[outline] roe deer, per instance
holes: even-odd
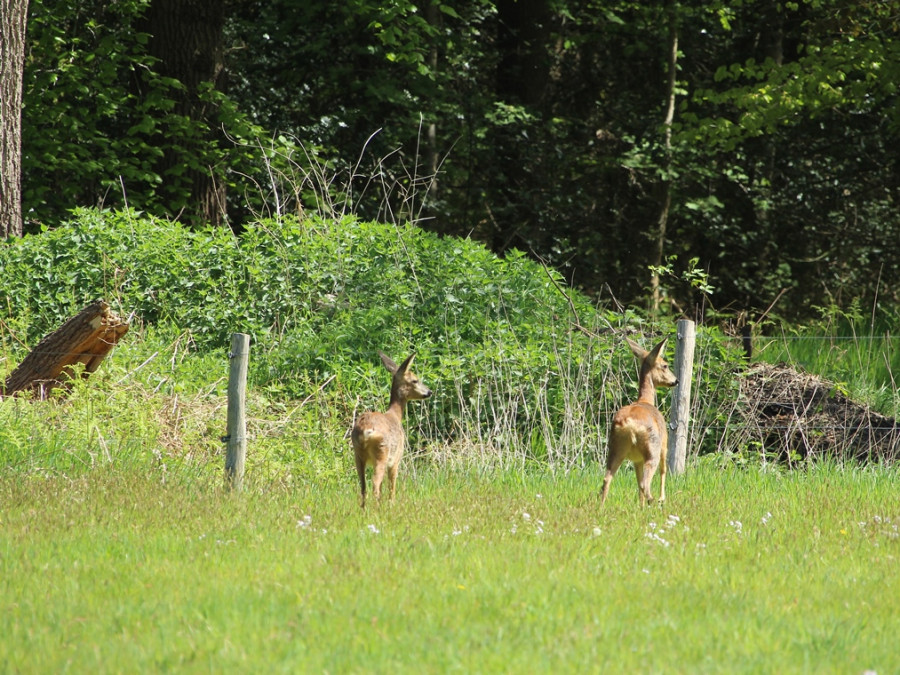
[[[396,480],[405,447],[405,435],[401,420],[408,401],[429,398],[433,393],[408,369],[416,354],[411,355],[399,366],[381,351],[378,352],[386,369],[393,374],[389,406],[386,412],[365,412],[357,419],[352,429],[351,436],[361,493],[361,506],[365,507],[366,491],[366,465],[373,465],[373,492],[376,499],[380,497],[381,486],[386,470],[388,474],[391,501],[394,497]]]
[[[641,504],[654,501],[650,490],[652,478],[658,467],[660,473],[660,502],[665,500],[666,457],[667,451],[667,430],[665,420],[656,406],[656,387],[671,387],[677,384],[677,380],[660,354],[664,348],[668,338],[662,340],[649,353],[634,342],[625,338],[631,350],[641,361],[638,401],[622,408],[615,414],[609,433],[607,461],[601,503],[605,503],[613,477],[625,459],[631,460],[635,469]]]

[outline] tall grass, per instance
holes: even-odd
[[[834,381],[851,398],[866,403],[881,413],[895,418],[900,417],[900,335],[896,334],[898,315],[895,306],[875,304],[867,313],[856,301],[846,308],[829,307],[820,309],[821,319],[807,326],[779,326],[777,330],[769,330],[770,335],[756,339],[756,358],[772,363],[785,362]]]
[[[759,347],[758,358],[773,363],[784,362],[825,377],[835,382],[845,394],[854,399],[869,405],[879,412],[895,418],[900,416],[900,337],[887,331],[877,334],[854,335],[850,334],[822,334],[816,329],[809,329],[804,331],[758,339]]]

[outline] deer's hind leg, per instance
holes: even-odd
[[[387,466],[385,460],[379,460],[374,466],[372,483],[373,481],[373,493],[376,500],[380,500],[381,488]]]
[[[643,506],[648,499],[652,502],[652,496],[649,491],[649,479],[653,474],[652,468],[647,466],[644,462],[634,461],[633,463],[639,494],[640,502]]]
[[[615,437],[611,435],[608,445],[607,464],[607,469],[604,479],[601,497],[601,504],[605,503],[607,498],[611,483],[614,477],[624,460],[626,454],[621,448]]]
[[[659,467],[660,477],[660,492],[659,501],[660,503],[664,502],[666,498],[665,489],[666,478],[667,468],[666,460],[667,459],[663,458],[660,463]]]
[[[357,453],[355,460],[356,467],[360,489],[360,503],[361,507],[365,507],[366,493],[366,467],[365,460]]]
[[[652,480],[659,465],[659,459],[648,461],[642,465],[638,480],[642,503],[653,503],[654,499],[651,490]],[[664,500],[665,465],[663,464],[661,470],[661,501]]]
[[[399,468],[399,461],[392,466],[387,469],[389,485],[389,497],[392,502],[395,495],[396,481],[398,476]]]

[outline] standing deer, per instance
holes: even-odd
[[[629,348],[641,362],[639,381],[639,395],[637,401],[618,410],[614,417],[609,433],[607,461],[601,503],[605,503],[613,477],[625,459],[630,460],[634,463],[641,504],[654,501],[650,490],[652,478],[658,467],[660,473],[660,502],[665,500],[666,457],[667,451],[667,427],[664,419],[656,406],[656,387],[671,387],[677,384],[677,380],[660,354],[668,339],[664,339],[649,353],[634,342],[626,338]]]
[[[366,465],[373,465],[373,492],[376,499],[380,497],[381,486],[386,470],[389,478],[390,500],[394,498],[397,475],[405,447],[405,435],[401,420],[408,401],[429,398],[432,393],[409,368],[415,354],[411,355],[398,367],[394,361],[379,351],[382,362],[387,370],[392,373],[392,381],[389,407],[386,412],[365,412],[357,419],[352,429],[351,436],[361,493],[361,506],[365,507],[366,491]]]

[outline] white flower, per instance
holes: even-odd
[[[523,512],[522,516],[523,520],[528,521],[530,521],[531,517],[531,516],[529,513],[525,512]]]
[[[302,519],[297,521],[297,528],[306,528],[310,526],[312,520],[311,515],[307,514],[308,515],[304,515]]]
[[[667,547],[671,544],[669,542],[654,532],[648,532],[645,536],[650,539],[659,543],[665,547]]]
[[[597,537],[601,536],[602,532],[601,528],[599,526],[594,528],[593,529],[593,535]]]
[[[376,534],[380,533],[380,530],[373,524],[369,524],[367,527],[370,532],[374,534]]]

